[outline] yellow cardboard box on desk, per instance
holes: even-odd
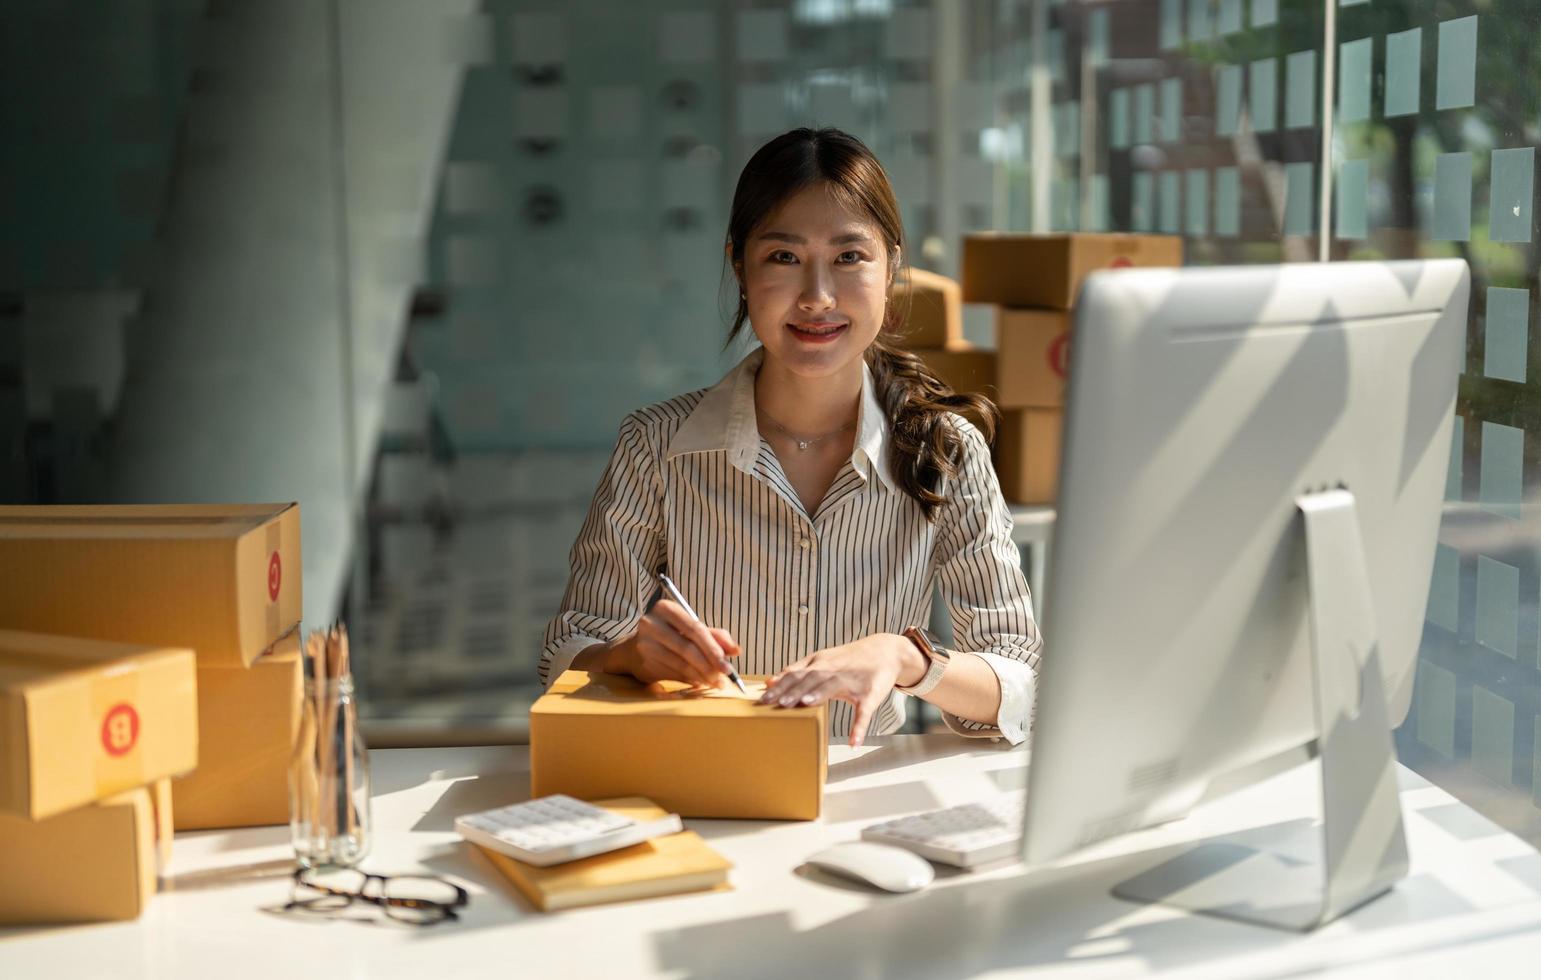
[[[252,505],[0,506],[0,627],[131,642],[171,644],[193,648],[201,665],[247,666],[300,621],[302,592],[299,507],[293,503]]]
[[[227,828],[283,824],[289,821],[288,766],[300,720],[303,679],[299,629],[293,629],[248,668],[201,667],[197,670],[199,751],[198,769],[173,783],[175,825],[177,830]]]
[[[161,787],[141,787],[38,821],[0,813],[0,925],[128,920],[139,917],[156,891],[159,861],[164,859],[169,844],[164,823],[171,818],[157,802],[166,800]]]
[[[755,697],[745,698],[736,691],[699,692],[675,682],[646,685],[630,677],[569,669],[533,705],[529,716],[532,796],[564,793],[585,800],[640,796],[684,817],[815,820],[820,812],[828,758],[828,719],[826,705],[785,709],[756,703],[765,677],[743,677]]]
[[[191,771],[198,762],[198,727],[194,657],[192,651],[0,630],[0,811],[36,821],[157,780]],[[0,850],[12,848],[12,841],[0,836]]]

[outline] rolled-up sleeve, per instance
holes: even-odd
[[[634,415],[623,421],[615,449],[605,470],[570,555],[570,575],[559,612],[547,628],[537,671],[542,684],[548,688],[580,652],[593,644],[618,639],[634,628],[654,587],[654,578],[664,556],[662,489],[659,454],[649,437],[648,424]]]
[[[948,728],[967,737],[1004,737],[1013,745],[1023,743],[1031,730],[1042,641],[1034,616],[1028,584],[1021,568],[1019,551],[1012,538],[1013,521],[990,461],[989,448],[979,430],[959,417],[956,422],[965,445],[959,473],[950,486],[939,522],[936,557],[939,582],[953,622],[955,648],[979,655],[994,671],[1000,684],[1001,703],[994,725],[942,713]]]

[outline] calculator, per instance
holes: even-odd
[[[458,817],[455,823],[456,830],[467,840],[535,866],[550,866],[608,852],[683,829],[678,814],[669,814],[661,820],[640,821],[566,795],[557,794],[529,801]]]
[[[1022,846],[1026,792],[1017,792],[981,801],[903,817],[867,827],[861,834],[863,840],[894,845],[910,850],[930,860],[963,868],[969,868],[1018,854]]]

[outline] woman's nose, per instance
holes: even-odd
[[[802,291],[799,297],[799,305],[804,309],[810,311],[819,311],[830,308],[834,305],[833,291],[826,272],[814,264],[809,264],[805,273]]]

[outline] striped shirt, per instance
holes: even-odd
[[[656,571],[666,569],[705,623],[728,630],[743,648],[735,666],[744,674],[772,674],[819,650],[929,622],[934,589],[939,585],[951,611],[956,648],[979,654],[1000,679],[1001,705],[994,725],[943,715],[950,728],[967,736],[1005,736],[1013,745],[1024,740],[1030,724],[1041,644],[1006,505],[991,465],[988,445],[976,428],[958,415],[947,416],[963,438],[963,463],[932,523],[895,481],[887,465],[888,424],[875,393],[870,370],[865,369],[855,446],[812,516],[807,513],[771,448],[758,433],[753,388],[764,350],[756,349],[715,386],[650,406],[628,415],[571,553],[571,573],[558,616],[548,626],[538,671],[547,687],[585,647],[625,636],[636,627],[656,589]],[[904,724],[906,697],[896,689],[874,715],[869,734],[893,733]],[[844,739],[853,720],[850,703],[831,704],[831,735]]]

